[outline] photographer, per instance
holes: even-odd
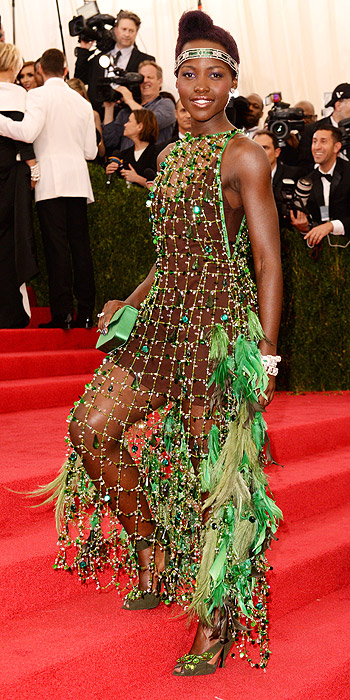
[[[319,224],[310,226],[307,216],[299,211],[296,217],[292,211],[290,215],[292,224],[300,230],[311,247],[320,243],[324,237],[329,235],[336,236],[349,237],[350,233],[350,163],[339,157],[342,135],[341,130],[329,124],[324,124],[314,132],[311,147],[315,168],[308,176],[313,185],[307,205],[307,209],[313,220]],[[340,247],[345,247],[344,243],[339,243]],[[329,244],[334,245],[333,241]]]
[[[280,228],[286,228],[290,223],[289,219],[286,214],[282,194],[283,180],[287,178],[296,182],[298,170],[279,161],[281,149],[278,145],[278,139],[274,133],[266,130],[258,130],[255,134],[253,138],[265,151],[270,163],[272,186],[279,218],[279,222]]]
[[[121,10],[116,17],[116,23],[113,30],[116,42],[114,48],[106,55],[113,56],[117,67],[124,69],[128,72],[137,72],[138,67],[141,62],[147,60],[155,60],[154,56],[149,55],[138,50],[135,41],[141,22],[137,14],[125,10]],[[102,113],[102,100],[99,94],[98,86],[98,82],[104,78],[105,70],[99,63],[100,54],[95,56],[91,48],[94,41],[85,41],[81,38],[80,45],[75,51],[77,58],[75,69],[74,77],[81,79],[83,83],[88,85],[88,95],[94,109]],[[140,99],[140,93],[138,85],[133,88],[133,95],[137,101]]]
[[[138,66],[138,71],[144,79],[140,86],[141,97],[140,104],[136,102],[131,91],[125,86],[119,85],[118,90],[122,95],[125,106],[120,111],[114,120],[114,102],[105,102],[105,116],[103,126],[103,134],[105,145],[109,152],[114,149],[123,150],[133,145],[130,139],[124,136],[124,126],[128,120],[131,111],[143,108],[151,110],[156,116],[159,129],[159,135],[157,143],[163,143],[170,139],[176,121],[174,104],[170,99],[160,97],[159,93],[162,85],[162,69],[153,61],[144,61]]]
[[[341,83],[333,91],[331,100],[324,107],[333,107],[333,113],[329,116],[309,124],[305,128],[302,135],[298,151],[298,166],[303,173],[307,173],[313,168],[314,164],[312,155],[312,141],[315,131],[326,125],[331,125],[336,128],[342,120],[350,118],[350,83]]]
[[[272,106],[267,115],[265,122],[265,127],[271,132],[275,134],[278,140],[278,145],[281,149],[279,158],[282,163],[289,166],[297,166],[298,157],[297,154],[297,149],[299,145],[300,134],[305,127],[305,114],[301,104],[294,107],[290,107],[290,103],[282,101],[282,95],[280,91],[266,95],[265,104]]]
[[[292,166],[298,166],[299,155],[298,154],[302,131],[292,131],[286,140],[286,144],[282,147],[281,152],[280,160],[287,165]],[[310,101],[305,100],[301,100],[292,107],[293,110],[302,110],[302,120],[305,126],[314,123],[318,117],[314,112],[314,107]]]

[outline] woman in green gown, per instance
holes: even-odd
[[[225,108],[230,93],[237,85],[239,58],[235,40],[201,11],[185,13],[180,20],[175,69],[181,102],[191,115],[191,134],[166,148],[160,156],[159,172],[148,202],[158,260],[143,283],[124,301],[108,301],[100,316],[100,330],[104,332],[114,312],[128,303],[138,309],[138,318],[125,347],[108,355],[72,412],[70,426],[71,453],[67,460],[65,475],[64,520],[58,566],[77,570],[83,579],[91,577],[103,583],[107,565],[116,586],[125,570],[132,585],[122,607],[131,611],[156,607],[162,599],[177,602],[200,620],[190,652],[177,661],[174,675],[212,674],[235,642],[252,666],[265,667],[269,656],[266,606],[268,566],[264,552],[277,528],[281,513],[267,492],[264,471],[265,424],[261,413],[274,395],[277,359],[276,350],[282,291],[278,222],[272,192],[269,165],[263,149],[236,130],[226,119]],[[161,426],[142,437],[140,455],[129,437],[134,425],[158,409],[162,416]]]

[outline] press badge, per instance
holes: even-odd
[[[324,205],[320,207],[320,211],[321,219],[322,222],[329,221],[329,206]]]

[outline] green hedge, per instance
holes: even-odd
[[[283,357],[278,384],[279,388],[298,392],[317,390],[338,390],[350,388],[350,325],[349,310],[350,288],[350,249],[330,248],[325,238],[319,260],[314,262],[301,234],[295,230],[283,230],[281,234],[284,283],[284,300],[279,345],[279,351]],[[147,190],[133,186],[128,189],[124,181],[115,177],[107,188],[105,173],[101,166],[89,165],[90,173],[96,202],[88,206],[88,212],[92,252],[94,263],[97,293],[95,311],[100,310],[107,299],[119,298],[124,299],[145,278],[155,258],[146,204]],[[47,277],[38,223],[36,214],[34,220],[41,275],[31,283],[36,292],[39,305],[48,305]]]
[[[282,230],[281,235],[284,284],[284,296],[282,320],[280,333],[279,350],[284,359],[279,378],[279,387],[297,392],[317,390],[341,390],[350,388],[350,317],[349,313],[350,291],[350,246],[346,248],[330,247],[327,238],[323,239],[319,261],[314,261],[302,235],[296,230]],[[340,238],[336,237],[335,241],[340,242]]]

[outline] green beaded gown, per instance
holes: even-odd
[[[212,624],[215,608],[225,611],[240,652],[254,666],[265,667],[269,656],[267,628],[268,564],[264,553],[276,531],[281,513],[268,490],[264,473],[266,429],[257,397],[267,387],[267,376],[261,362],[257,345],[263,334],[256,312],[257,306],[256,288],[250,269],[250,243],[244,218],[236,237],[227,230],[225,220],[226,201],[222,192],[220,174],[221,159],[228,141],[236,135],[234,131],[186,138],[176,143],[163,163],[148,201],[157,256],[154,282],[140,309],[136,324],[125,348],[109,355],[95,374],[94,381],[108,386],[110,366],[117,364],[132,374],[132,391],[146,386],[150,396],[164,397],[164,408],[153,428],[141,431],[137,441],[126,430],[122,440],[137,461],[153,519],[170,543],[171,554],[166,576],[164,597],[167,603],[175,601],[206,624]],[[132,542],[108,508],[108,498],[97,492],[73,449],[64,467],[64,489],[61,493],[59,506],[64,525],[61,529],[56,567],[77,571],[82,580],[94,579],[100,587],[112,584],[137,591],[137,560]],[[98,446],[101,435],[94,437]],[[203,524],[202,511],[207,515]]]

